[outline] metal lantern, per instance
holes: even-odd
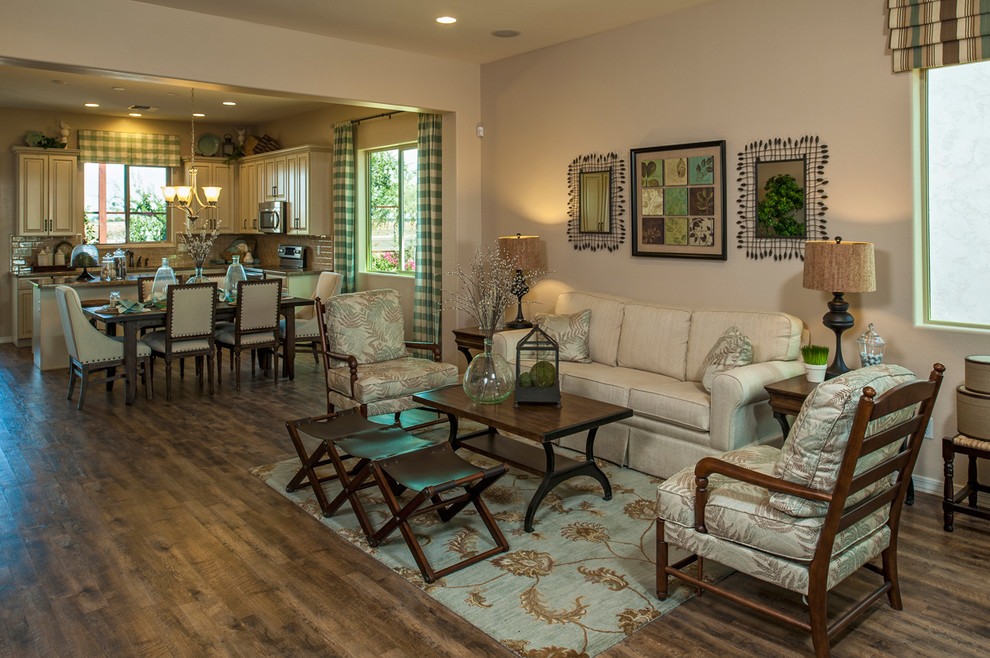
[[[556,342],[537,325],[516,345],[516,374],[514,407],[523,404],[560,405],[559,364],[559,348]]]

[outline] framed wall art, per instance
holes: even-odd
[[[625,162],[615,153],[603,154],[591,154],[579,156],[573,160],[568,169],[569,199],[569,211],[568,238],[576,250],[599,250],[616,251],[625,239],[625,229],[623,221],[624,207],[624,190],[626,183]]]
[[[758,141],[747,145],[739,155],[737,167],[739,188],[738,248],[745,250],[746,257],[754,259],[771,258],[781,260],[794,258],[803,259],[805,242],[827,240],[825,213],[827,196],[822,187],[826,185],[825,168],[829,158],[827,146],[816,136],[805,136],[797,139],[779,138]]]
[[[633,256],[640,256],[726,260],[725,140],[677,145],[632,149],[631,156],[634,184],[631,196]]]

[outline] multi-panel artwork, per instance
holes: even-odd
[[[726,241],[724,140],[691,144],[635,149],[631,151],[631,164],[635,185],[632,197],[633,220],[633,256],[681,257],[726,260]]]

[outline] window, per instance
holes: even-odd
[[[368,185],[367,271],[407,274],[411,275],[415,270],[417,228],[417,147],[408,144],[397,147],[367,152],[366,164]]]
[[[990,243],[990,126],[986,113],[990,105],[990,61],[927,70],[925,74],[923,126],[924,136],[924,193],[925,321],[934,324],[990,329],[990,264],[986,256],[986,245]]]
[[[165,242],[167,235],[167,208],[159,189],[167,183],[167,167],[134,166],[121,164],[84,163],[84,205],[86,238],[88,243],[111,244],[154,242]]]

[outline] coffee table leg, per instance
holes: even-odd
[[[449,425],[449,436],[448,440],[452,448],[456,449],[458,446],[457,438],[458,426],[458,420],[455,414],[447,414]]]
[[[611,500],[612,496],[612,490],[608,479],[604,472],[599,468],[594,459],[594,444],[598,427],[590,429],[586,442],[586,458],[590,468],[587,474],[599,481],[603,488],[603,500]]]
[[[560,480],[554,478],[555,456],[552,442],[547,442],[543,444],[546,455],[546,471],[545,469],[543,480],[534,494],[527,508],[524,524],[524,530],[529,533],[533,532],[534,528],[533,523],[536,511],[539,506],[545,497]]]

